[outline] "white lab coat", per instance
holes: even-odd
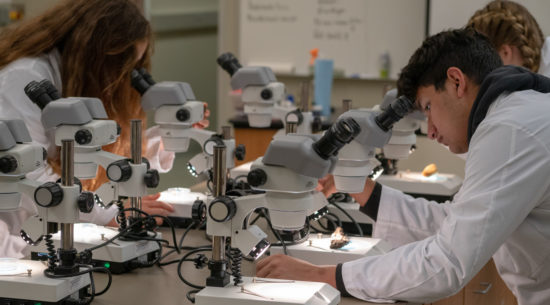
[[[13,62],[0,71],[0,118],[22,119],[26,124],[34,143],[40,144],[47,149],[49,157],[56,153],[53,133],[44,129],[40,120],[41,110],[25,94],[23,89],[29,82],[47,79],[51,81],[60,92],[62,89],[60,68],[60,56],[57,49],[35,58],[23,58]],[[19,231],[24,221],[37,213],[33,200],[23,195],[20,210],[13,212],[0,212],[0,257],[22,257],[26,254],[24,250],[26,245],[19,236]],[[145,154],[152,167],[162,172],[166,172],[171,169],[175,153],[163,151],[161,144],[160,131],[155,127],[146,130],[147,148]],[[81,213],[80,218],[81,222],[91,222],[102,225],[107,224],[117,213],[117,207],[113,206],[107,210],[96,208],[89,214]],[[27,174],[27,178],[39,181],[55,181],[60,177],[52,171],[51,167],[47,166]]]
[[[529,90],[501,96],[491,105],[486,117],[478,127],[471,140],[466,163],[464,184],[451,203],[438,204],[421,199],[415,199],[389,187],[382,187],[379,211],[374,229],[374,237],[385,239],[397,247],[388,254],[365,258],[342,264],[341,275],[346,291],[358,298],[368,300],[402,300],[429,303],[456,293],[471,280],[484,265],[493,257],[500,275],[517,298],[520,305],[550,304],[550,119],[550,94],[542,94]]]

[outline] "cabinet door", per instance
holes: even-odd
[[[464,305],[489,305],[493,304],[504,305],[517,305],[517,301],[515,297],[507,287],[499,275],[494,264],[492,259],[466,286],[464,290]]]

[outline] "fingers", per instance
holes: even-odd
[[[265,258],[257,262],[256,267],[256,276],[261,277],[268,277],[273,276],[275,272],[274,271],[283,263],[284,266],[283,260],[288,257],[282,254],[277,254]]]
[[[153,194],[147,195],[142,197],[142,200],[155,200],[159,198],[160,197],[160,193],[155,193],[157,194]]]

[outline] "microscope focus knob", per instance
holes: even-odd
[[[128,160],[124,159],[113,162],[107,168],[106,172],[109,179],[110,180],[114,182],[123,182],[129,180],[132,174],[132,169],[130,165]]]
[[[301,111],[297,109],[288,113],[287,114],[285,117],[285,122],[289,123],[296,123],[297,126],[301,125],[304,119],[304,117]]]
[[[154,169],[148,169],[144,176],[144,181],[147,187],[149,188],[153,188],[157,187],[160,181],[160,179],[158,171]]]
[[[34,193],[34,199],[37,204],[43,207],[53,207],[58,205],[63,200],[64,194],[63,190],[59,184],[52,182],[47,182],[37,188]]]
[[[188,109],[182,108],[176,112],[176,116],[177,120],[183,122],[187,121],[190,117],[190,113]]]
[[[16,158],[10,155],[7,155],[0,158],[0,171],[5,174],[11,173],[12,172],[16,170],[18,166],[18,163]]]
[[[235,149],[235,158],[240,161],[244,160],[246,153],[246,148],[243,144],[239,144]]]
[[[85,129],[81,129],[76,132],[74,138],[76,143],[81,144],[79,145],[84,145],[88,144],[92,141],[93,137],[92,133],[89,130]]]
[[[206,207],[205,203],[202,200],[198,199],[196,200],[195,200],[192,206],[192,219],[199,222],[203,222],[206,218],[207,214]]]
[[[271,90],[269,89],[263,89],[260,93],[261,98],[264,100],[268,100],[272,98],[273,96],[273,94]]]
[[[260,169],[254,169],[249,172],[247,176],[247,180],[250,185],[254,187],[257,187],[262,185],[266,183],[267,181],[267,175],[264,170]]]
[[[219,222],[224,222],[229,220],[235,215],[236,211],[236,205],[234,201],[230,197],[222,196],[223,197],[218,197],[213,200],[208,207],[208,211],[209,215],[214,221]]]
[[[86,192],[81,192],[79,196],[78,195],[77,203],[79,210],[84,213],[90,213],[93,209],[95,201],[94,194],[90,192],[84,191]]]

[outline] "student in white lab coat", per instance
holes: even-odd
[[[49,79],[64,97],[73,96],[96,97],[101,99],[110,119],[116,120],[122,129],[119,140],[103,149],[121,155],[130,156],[130,119],[140,118],[146,123],[146,117],[140,105],[140,95],[130,86],[130,72],[137,67],[148,67],[151,53],[151,27],[135,4],[127,0],[65,0],[41,15],[14,27],[4,29],[0,37],[0,116],[4,118],[18,118],[24,120],[34,141],[48,150],[48,166],[31,173],[26,176],[40,181],[56,181],[60,173],[59,148],[55,146],[52,133],[44,130],[40,120],[41,111],[25,94],[23,89],[29,82]],[[25,244],[19,236],[19,231],[23,222],[36,212],[33,200],[24,195],[18,212],[0,212],[0,256],[20,257],[24,255]],[[144,154],[154,168],[164,173],[172,167],[174,154],[163,150],[158,129],[152,128],[144,131]],[[114,206],[108,210],[97,208],[90,214],[81,214],[81,220],[103,225],[108,224],[115,225],[114,217],[118,210]],[[173,206],[156,200],[159,194],[142,197],[143,210],[149,213],[166,215],[173,211]],[[93,191],[107,181],[104,169],[100,169],[97,179],[82,181],[85,189]],[[203,121],[199,127],[205,127],[209,122]]]
[[[550,304],[550,167],[550,79],[516,66],[501,66],[500,58],[485,37],[468,28],[440,33],[428,38],[414,54],[399,76],[398,91],[412,99],[428,118],[428,136],[447,146],[454,153],[467,153],[464,184],[451,202],[440,204],[410,197],[397,190],[368,181],[363,192],[354,196],[363,210],[376,220],[373,236],[391,242],[396,248],[387,254],[368,257],[334,266],[317,266],[283,255],[270,256],[257,263],[257,276],[326,282],[336,287],[344,294],[371,301],[401,300],[427,303],[450,296],[460,291],[492,257],[503,280],[518,299],[519,305],[536,304]]]

